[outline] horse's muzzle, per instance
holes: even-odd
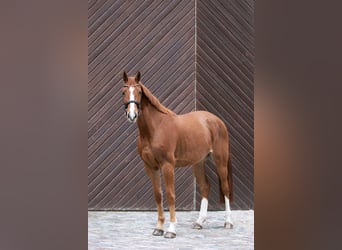
[[[136,122],[137,118],[138,118],[138,114],[135,112],[128,112],[126,113],[128,121],[132,123]]]

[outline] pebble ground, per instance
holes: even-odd
[[[180,211],[176,212],[177,220],[177,236],[173,239],[166,239],[161,236],[153,236],[152,233],[156,224],[157,216],[157,212],[152,211],[134,212],[100,212],[88,211],[88,250],[121,249],[177,249],[181,250],[200,249],[244,249],[242,250],[254,249],[254,210],[243,211],[232,210],[232,218],[234,225],[234,229],[224,229],[224,211],[209,211],[207,221],[205,222],[202,230],[191,229],[193,223],[197,218],[199,211],[194,211],[188,212]],[[165,230],[167,228],[169,219],[167,210],[165,214],[166,218]]]

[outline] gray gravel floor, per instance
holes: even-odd
[[[88,250],[111,249],[179,249],[183,250],[190,249],[254,249],[254,210],[244,211],[235,210],[231,212],[234,225],[234,229],[224,229],[224,211],[209,211],[207,220],[202,230],[196,230],[191,228],[193,222],[197,219],[199,211],[184,212],[180,211],[176,212],[177,220],[177,237],[174,239],[165,239],[164,237],[152,236],[152,232],[156,224],[157,216],[157,212],[88,212]],[[165,229],[168,227],[169,215],[167,211],[165,212],[166,220]]]

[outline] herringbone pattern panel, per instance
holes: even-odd
[[[253,208],[254,200],[254,89],[253,81],[254,55],[254,34],[253,19],[254,1],[224,0],[207,1],[203,0],[197,0],[197,73],[196,77],[197,81],[197,110],[207,110],[219,116],[226,124],[230,133],[231,154],[233,167],[234,193],[235,201],[231,207],[235,209],[248,209]],[[209,202],[209,209],[225,208],[219,201],[219,190],[217,184],[212,185]],[[210,161],[207,165],[207,172],[211,185],[218,182],[215,171],[215,165]],[[200,195],[197,191],[197,208],[199,208]]]
[[[128,123],[124,115],[121,97],[122,71],[126,70],[132,76],[139,70],[142,74],[142,81],[163,104],[179,114],[196,110],[207,110],[222,118],[230,131],[231,152],[233,171],[235,202],[232,209],[249,209],[254,207],[254,152],[254,87],[253,83],[254,69],[254,0],[215,0],[211,1],[195,0],[160,1],[156,0],[135,1],[131,0],[88,0],[88,171],[88,206],[90,210],[152,210],[156,209],[150,182],[145,172],[136,148],[137,125]],[[194,205],[194,189],[191,168],[176,169],[176,209],[192,210]],[[223,204],[219,204],[219,186],[214,164],[209,161],[206,170],[212,187],[209,199],[209,210],[224,209]],[[199,208],[200,198],[197,190],[196,207]],[[195,5],[197,14],[195,18]]]
[[[126,70],[130,75],[134,75],[138,70],[142,73],[142,81],[159,99],[166,106],[178,113],[184,113],[194,110],[195,105],[194,88],[194,24],[195,20],[194,1],[94,1],[90,0],[88,4],[89,8],[88,25],[88,84],[88,185],[89,189],[88,204],[90,210],[115,210],[156,209],[150,182],[144,170],[143,163],[138,155],[136,147],[137,129],[136,124],[129,124],[124,115],[121,97],[122,71]],[[178,209],[193,209],[193,177],[190,169],[178,169],[176,173],[176,204]]]

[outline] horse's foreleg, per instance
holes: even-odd
[[[175,213],[175,200],[174,179],[174,167],[171,163],[166,163],[161,167],[162,171],[166,190],[167,203],[168,201],[170,216],[170,224],[167,230],[167,233],[163,236],[166,238],[175,238],[176,236],[176,222],[177,224]]]
[[[161,183],[160,174],[159,170],[155,170],[145,166],[145,169],[147,173],[151,180],[153,188],[156,203],[158,212],[158,221],[156,227],[153,232],[152,234],[155,236],[163,236],[164,232],[163,226],[164,224],[165,219],[162,202],[162,194]]]
[[[202,229],[203,227],[203,223],[206,221],[207,217],[208,201],[208,197],[210,189],[210,186],[205,174],[204,163],[204,161],[192,166],[193,167],[193,173],[200,188],[200,192],[202,197],[199,216],[193,226],[194,229]]]

